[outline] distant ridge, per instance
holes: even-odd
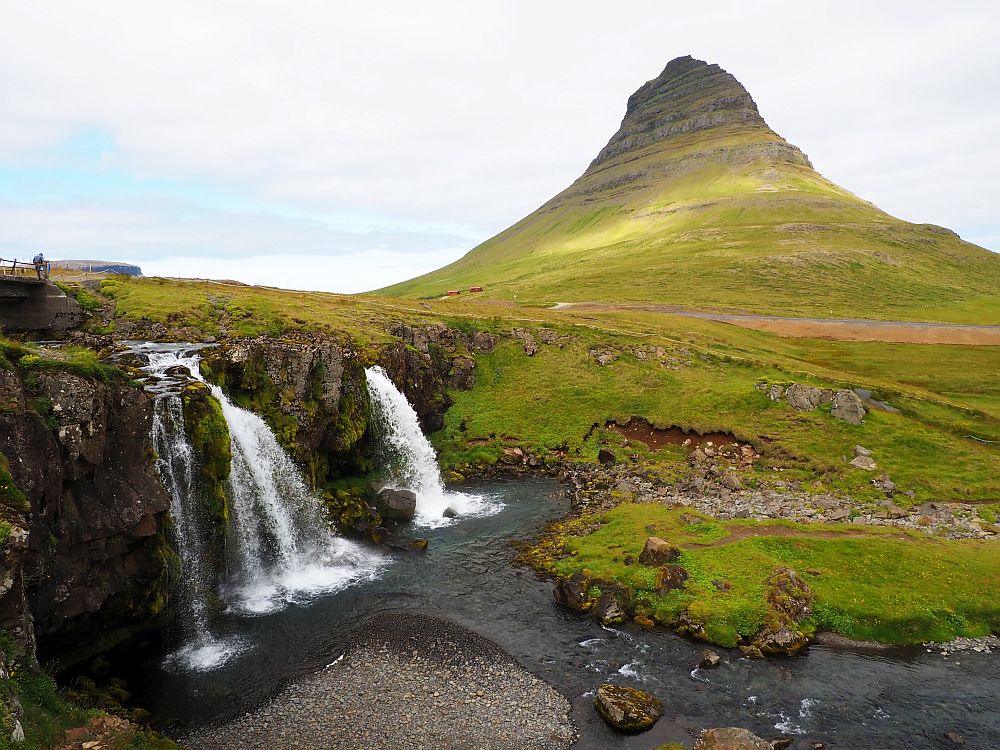
[[[58,260],[52,262],[53,267],[81,271],[88,271],[98,273],[122,274],[132,276],[141,276],[141,268],[133,264],[112,261],[90,260]]]
[[[823,178],[800,149],[784,140],[766,124],[749,92],[723,68],[686,56],[670,61],[658,77],[642,85],[629,99],[621,125],[579,179],[526,218],[442,269],[379,291],[391,295],[430,297],[480,284],[486,289],[478,298],[513,298],[529,302],[586,301],[658,302],[708,309],[805,315],[1000,322],[1000,256],[961,240],[954,232],[937,226],[903,222]]]

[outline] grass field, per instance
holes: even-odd
[[[706,633],[712,641],[728,647],[758,631],[765,619],[764,581],[776,566],[789,566],[803,575],[816,596],[807,630],[827,630],[855,639],[902,645],[967,636],[982,636],[1000,630],[1000,604],[994,594],[1000,585],[1000,544],[978,541],[948,542],[920,534],[836,524],[796,524],[788,522],[719,521],[685,508],[672,509],[658,504],[623,504],[600,516],[597,530],[564,537],[563,558],[552,561],[552,571],[567,576],[586,569],[595,579],[618,582],[629,587],[649,612],[662,622],[673,622],[685,608],[706,626]],[[642,564],[625,564],[626,556],[638,557],[648,536],[657,535],[681,547],[679,562],[691,575],[685,586],[662,595],[655,591],[656,569]],[[592,529],[594,520],[589,517],[579,527]]]

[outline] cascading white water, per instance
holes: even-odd
[[[448,525],[454,521],[442,515],[450,507],[459,517],[491,515],[500,511],[504,505],[495,499],[472,494],[447,491],[441,478],[435,450],[421,430],[417,414],[403,393],[399,391],[382,368],[377,366],[366,369],[368,389],[373,405],[373,415],[377,436],[384,454],[387,486],[397,489],[409,489],[417,495],[415,524],[432,528]]]
[[[293,602],[302,603],[319,594],[332,592],[377,575],[386,559],[336,535],[324,517],[319,499],[309,492],[290,457],[282,449],[272,431],[260,417],[233,404],[219,387],[208,385],[220,404],[230,432],[233,459],[229,485],[231,515],[226,547],[230,579],[221,586],[224,597],[233,611],[252,614],[271,612]],[[205,603],[206,589],[215,582],[206,580],[205,547],[195,508],[196,477],[194,452],[184,430],[183,403],[177,394],[161,384],[156,387],[157,401],[153,438],[160,457],[160,472],[173,500],[171,509],[179,553],[182,558],[185,598],[189,600],[190,640],[174,657],[188,668],[205,669],[217,666],[243,648],[239,643],[224,644],[210,634]],[[202,381],[197,350],[142,350],[149,362],[144,371],[163,378],[173,366],[185,366],[192,377]]]
[[[152,441],[157,454],[157,470],[171,498],[171,514],[174,538],[182,565],[180,588],[180,611],[179,620],[185,643],[179,650],[168,657],[168,663],[187,669],[201,671],[218,667],[241,652],[244,647],[240,640],[223,640],[214,635],[209,624],[206,598],[214,584],[207,571],[207,547],[197,514],[197,481],[194,451],[186,433],[182,400],[176,393],[165,391],[158,394],[154,402],[154,415],[152,427]],[[155,370],[155,365],[149,368],[150,373]]]
[[[316,594],[338,590],[352,583],[375,576],[385,560],[359,545],[337,536],[324,516],[319,501],[306,487],[295,465],[262,418],[233,404],[220,388],[210,385],[213,395],[219,400],[230,431],[233,457],[230,485],[232,500],[232,540],[230,557],[236,576],[231,590],[235,595],[234,607],[249,613],[265,613],[291,602],[301,602]]]

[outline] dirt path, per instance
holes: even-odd
[[[873,341],[899,343],[978,345],[1000,346],[1000,325],[971,325],[929,322],[887,321],[859,319],[847,319],[799,318],[763,315],[733,314],[698,311],[676,306],[651,304],[580,303],[558,303],[550,310],[588,310],[598,312],[636,311],[643,312],[655,312],[727,323],[747,328],[764,331],[785,337],[814,338],[848,341]]]

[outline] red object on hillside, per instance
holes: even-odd
[[[458,290],[450,290],[447,292],[447,296],[458,296],[462,293]]]
[[[483,287],[481,286],[473,286],[469,288],[470,293],[478,293],[483,291]]]

